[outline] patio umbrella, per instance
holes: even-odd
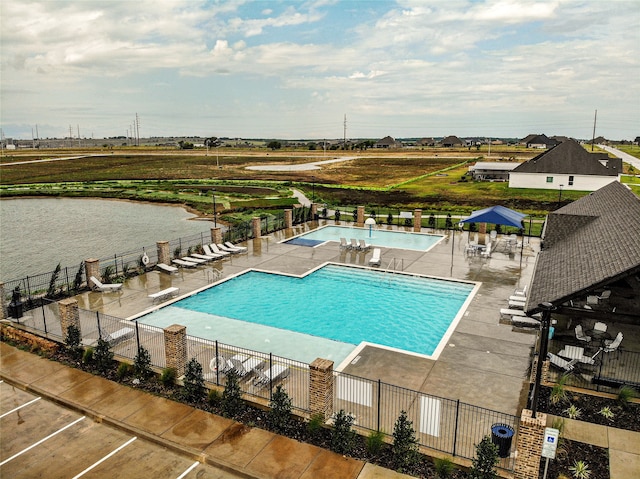
[[[499,205],[475,211],[467,218],[460,221],[462,223],[486,223],[497,224],[522,228],[522,219],[527,215]]]

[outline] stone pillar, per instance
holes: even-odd
[[[260,238],[261,236],[261,219],[258,217],[253,217],[252,220],[252,228],[253,238]]]
[[[291,229],[293,226],[293,212],[290,208],[284,211],[285,230],[286,229]]]
[[[519,425],[516,444],[517,453],[515,466],[513,475],[514,479],[537,479],[539,476],[539,469],[545,428],[548,416],[544,413],[537,412],[537,417],[533,419],[531,410],[523,409]]]
[[[364,219],[365,213],[365,207],[363,206],[358,206],[357,209],[357,217],[356,226],[359,227],[363,227],[364,225],[365,217]]]
[[[414,212],[414,220],[413,231],[416,232],[420,232],[421,230],[422,210],[420,209],[415,209]]]
[[[166,368],[175,368],[178,377],[182,376],[185,371],[187,360],[187,351],[186,328],[185,326],[175,324],[163,329],[164,337],[166,364]]]
[[[213,227],[215,228],[211,228],[211,237],[212,243],[217,244],[222,244],[223,240],[223,238],[222,231],[220,227]]]
[[[0,320],[4,320],[8,318],[7,304],[5,292],[4,283],[0,281]]]
[[[65,339],[69,326],[75,326],[80,332],[81,328],[79,315],[78,302],[72,298],[67,298],[58,302],[62,335]]]
[[[322,414],[325,420],[329,418],[333,415],[334,386],[333,375],[333,370],[334,362],[326,359],[316,358],[310,365],[310,383],[309,387],[310,415]]]
[[[91,258],[85,260],[85,273],[88,287],[92,289],[95,285],[93,283],[90,279],[91,276],[93,276],[100,280],[101,280],[100,273],[100,265],[98,259]]]
[[[156,241],[157,249],[157,253],[158,263],[169,265],[171,265],[171,259],[170,246],[168,241]]]

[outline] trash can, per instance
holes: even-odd
[[[514,429],[509,425],[498,423],[491,426],[491,435],[492,443],[498,446],[498,454],[500,458],[505,458],[509,456],[514,433]]]

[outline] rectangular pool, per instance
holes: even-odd
[[[443,345],[443,340],[451,334],[477,287],[475,283],[437,279],[417,275],[387,272],[365,268],[328,264],[302,277],[255,271],[246,272],[138,319],[142,323],[163,327],[178,323],[187,326],[187,334],[309,363],[319,356],[339,364],[363,342],[426,356],[437,356]]]

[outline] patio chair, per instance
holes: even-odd
[[[279,364],[273,364],[270,369],[264,372],[256,370],[257,377],[254,383],[256,385],[261,385],[265,386],[270,384],[272,381],[276,381],[287,377],[289,373],[289,367],[285,365]]]
[[[206,255],[212,257],[216,260],[222,259],[226,256],[225,255],[214,252],[209,245],[204,244],[203,246],[203,250],[204,250]]]
[[[121,290],[123,285],[122,283],[104,284],[99,281],[95,276],[90,276],[90,282],[95,286],[91,289],[96,289],[101,292],[111,292]]]
[[[238,251],[239,253],[243,253],[248,251],[248,248],[246,247],[239,246],[235,245],[228,241],[223,243],[225,244],[224,245],[228,247],[230,249],[234,249]]]
[[[575,365],[578,361],[578,359],[574,359],[570,361],[568,361],[552,353],[548,353],[548,357],[551,364],[561,369],[566,372],[571,372],[575,369]]]
[[[172,263],[179,265],[178,266],[190,268],[195,268],[199,265],[198,264],[190,261],[186,261],[181,259],[174,259],[173,258]]]
[[[230,252],[224,251],[218,248],[218,247],[215,243],[211,243],[209,246],[210,250],[214,253],[222,256],[224,257],[229,256],[232,254]]]
[[[207,260],[202,259],[191,256],[187,256],[180,258],[184,261],[186,261],[198,264],[203,264],[207,262]]]
[[[577,324],[575,328],[575,333],[576,337],[579,341],[583,341],[588,343],[591,342],[591,337],[585,334],[583,330],[583,328],[581,324]]]
[[[381,263],[381,252],[380,248],[374,248],[372,257],[369,260],[369,265],[372,266],[374,265],[379,266]]]
[[[351,238],[350,241],[350,248],[354,250],[357,250],[358,248],[358,243],[356,239],[355,238]]]
[[[364,239],[360,239],[359,242],[359,247],[358,245],[359,250],[364,251],[365,251],[371,248],[371,245],[366,243]]]
[[[605,340],[605,346],[603,349],[605,353],[613,352],[617,351],[623,339],[623,335],[622,332],[619,332],[613,340]]]
[[[526,285],[521,289],[517,289],[514,291],[514,295],[517,296],[521,296],[526,297],[527,289],[528,289],[528,285]]]
[[[239,254],[240,252],[239,250],[233,249],[230,248],[221,243],[218,243],[217,246],[219,250],[223,252],[227,252],[233,254]]]
[[[212,256],[211,256],[204,254],[192,253],[190,256],[197,259],[205,261],[213,261],[215,258]]]
[[[179,271],[178,268],[163,263],[159,263],[155,266],[162,271],[169,274],[176,273]]]
[[[342,237],[340,239],[340,248],[343,249],[350,249],[350,245],[347,243],[346,238]]]
[[[512,300],[510,299],[508,303],[508,307],[511,309],[524,309],[526,302],[525,298],[521,299],[523,300]]]

